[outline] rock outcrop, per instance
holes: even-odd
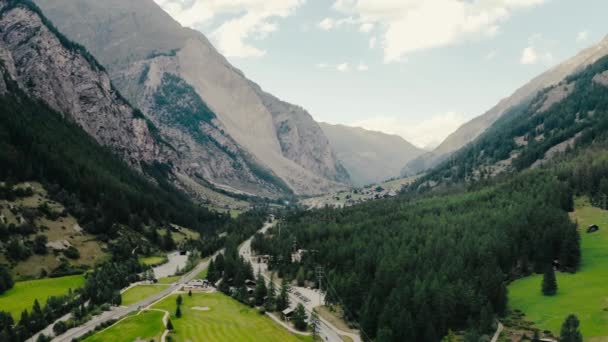
[[[234,67],[214,48],[202,33],[180,26],[152,0],[75,0],[71,1],[35,0],[63,32],[89,49],[109,71],[112,79],[120,91],[158,125],[162,136],[173,144],[179,145],[186,166],[197,169],[201,179],[218,187],[262,195],[280,195],[292,191],[297,194],[313,195],[343,188],[349,181],[348,175],[340,165],[321,129],[308,114],[300,108],[283,102],[264,92]],[[177,78],[193,91],[215,117],[196,127],[170,124],[155,113],[155,98],[167,74]],[[209,135],[211,142],[202,142],[192,128]],[[170,103],[164,107],[180,107],[180,104]]]
[[[137,169],[141,163],[166,162],[176,156],[155,138],[146,119],[130,106],[113,87],[107,72],[81,47],[72,43],[58,33],[54,28],[34,7],[18,2],[0,1],[0,58],[10,79],[16,82],[21,89],[29,95],[40,100],[79,125],[100,144],[109,147]],[[6,91],[4,80],[0,86],[0,92]]]

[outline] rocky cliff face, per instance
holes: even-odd
[[[267,194],[285,193],[285,187],[298,194],[317,194],[342,188],[348,181],[348,176],[338,162],[320,128],[303,110],[283,102],[265,93],[228,62],[201,33],[180,26],[151,0],[103,0],[78,0],[70,1],[36,0],[53,22],[70,37],[86,46],[108,69],[112,78],[119,89],[132,102],[136,104],[159,125],[162,135],[172,142],[181,135],[184,147],[181,151],[188,165],[198,164],[202,169],[200,175],[207,181],[224,188]],[[210,146],[200,141],[191,130],[169,125],[154,113],[154,99],[165,74],[173,75],[190,87],[215,117],[211,122],[206,122],[201,129],[210,133],[219,149],[211,153],[202,152]],[[237,149],[240,153],[225,153]]]
[[[366,130],[361,128],[321,123],[321,127],[328,138],[338,157],[349,173],[355,185],[360,186],[384,181],[391,178],[400,176],[401,168],[409,161],[425,152],[398,136]]]
[[[84,49],[68,41],[55,30],[34,8],[14,2],[2,0],[0,4],[0,57],[10,78],[17,82],[20,88],[31,96],[39,99],[78,124],[101,144],[109,147],[124,158],[129,163],[139,169],[139,162],[165,162],[175,156],[155,139],[146,120],[131,107],[112,86],[108,75]]]
[[[531,100],[543,89],[557,84],[568,76],[582,70],[608,54],[608,37],[598,44],[582,51],[578,54],[535,78],[517,90],[509,97],[502,100],[487,112],[465,124],[449,136],[434,150],[412,161],[404,168],[403,173],[415,173],[435,166],[446,159],[452,154],[477,138],[502,116],[517,107],[522,105]]]

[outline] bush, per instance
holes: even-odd
[[[69,246],[68,248],[63,251],[63,253],[67,258],[74,259],[79,259],[80,257],[80,255],[79,250],[72,246]]]

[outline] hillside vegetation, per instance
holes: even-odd
[[[252,245],[254,249],[273,256],[271,265],[282,277],[295,278],[300,272],[311,281],[316,281],[315,269],[319,264],[325,268],[327,301],[343,305],[348,319],[358,322],[366,335],[381,341],[437,341],[451,329],[467,328],[484,333],[491,332],[494,314],[503,314],[507,304],[506,283],[508,279],[532,272],[544,270],[557,257],[567,270],[576,270],[579,258],[578,235],[567,214],[572,208],[571,193],[568,184],[547,171],[538,171],[471,192],[409,200],[405,198],[375,201],[343,209],[326,209],[294,213],[286,218],[279,235],[273,232],[270,239],[258,236]],[[301,263],[290,261],[295,242],[297,248],[316,252],[305,253]]]
[[[593,141],[604,139],[608,133],[608,85],[606,72],[608,68],[608,56],[601,59],[581,72],[567,78],[558,85],[544,90],[534,99],[511,109],[479,138],[414,184],[413,189],[432,187],[442,184],[450,184],[489,178],[504,172],[516,172],[532,167],[537,167],[559,154],[575,147],[589,146]]]

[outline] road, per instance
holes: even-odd
[[[323,302],[323,296],[322,292],[301,287],[293,286],[292,291],[289,295],[292,309],[301,303],[305,308],[309,317],[314,307],[321,305]],[[340,330],[324,319],[319,316],[320,324],[320,329],[319,333],[324,341],[333,342],[342,342],[340,335],[348,336],[355,342],[361,342],[361,338],[358,334],[354,334]],[[252,254],[251,248],[252,236],[239,247],[239,253],[243,258],[251,263],[255,273],[260,270],[266,281],[270,282],[266,263],[258,263],[257,257]],[[257,232],[264,233],[276,224],[276,222],[271,223],[266,223],[263,228]],[[276,288],[279,289],[281,285],[275,282]],[[308,302],[301,298],[309,298]],[[296,296],[296,293],[300,293],[302,296]]]
[[[90,331],[94,330],[99,324],[112,320],[116,320],[133,311],[135,311],[148,306],[179,289],[182,286],[192,280],[201,272],[208,267],[210,258],[205,261],[200,263],[191,271],[185,275],[177,282],[173,284],[168,288],[157,294],[127,307],[117,307],[110,311],[104,312],[100,315],[94,317],[90,320],[82,325],[71,329],[67,331],[63,334],[54,338],[52,341],[63,342],[70,342],[72,339],[81,337]],[[222,252],[222,251],[216,252],[213,257]]]

